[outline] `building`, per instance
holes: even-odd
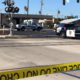
[[[43,19],[52,20],[53,18],[53,16],[51,15],[38,15],[28,14],[30,15],[24,14],[12,14],[4,13],[0,13],[0,26],[1,28],[4,24],[6,27],[9,27],[10,20],[11,21],[15,24],[13,25],[19,24],[23,22],[23,20],[28,19],[33,19],[40,20],[38,19],[43,20]]]

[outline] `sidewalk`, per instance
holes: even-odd
[[[54,35],[52,36],[50,35],[46,35],[40,36],[28,35],[11,35],[13,36],[7,35],[0,35],[0,38],[17,38],[15,39],[20,38],[58,38]]]
[[[0,35],[0,39],[3,38],[27,38],[32,36],[20,35],[11,35],[13,36],[9,35]]]

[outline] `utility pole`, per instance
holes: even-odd
[[[29,0],[27,0],[27,5],[28,9],[27,12],[27,16],[29,13]]]
[[[57,12],[57,18],[59,18],[61,12],[60,11],[59,9]]]
[[[40,14],[42,15],[43,7],[43,0],[41,0],[40,4],[41,2],[41,7],[39,13]]]
[[[27,0],[27,4],[28,5],[24,6],[24,8],[27,13],[27,23],[28,21],[29,10],[29,0]]]
[[[29,9],[29,0],[27,0],[27,24],[28,26],[28,21]]]

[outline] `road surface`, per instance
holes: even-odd
[[[53,38],[51,39],[43,38],[45,39],[38,38],[40,39],[33,39],[29,38],[27,39],[0,39],[0,70],[5,69],[17,68],[26,67],[36,66],[43,65],[48,65],[57,64],[64,63],[80,61],[80,40],[68,39]],[[63,80],[65,77],[65,80],[80,80],[80,71],[75,71],[73,75],[73,72],[69,72],[69,75],[64,73],[58,73],[50,75],[41,76],[37,77],[24,79],[19,79],[22,80]]]

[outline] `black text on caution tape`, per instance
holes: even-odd
[[[9,71],[4,71],[0,72],[0,80],[13,80],[17,79],[30,77],[35,76],[43,75],[46,74],[50,74],[59,72],[63,72],[75,70],[79,70],[80,68],[80,62],[76,62],[74,63],[60,64],[56,65],[46,66],[42,66],[30,68],[23,68],[16,70],[9,70],[11,71],[7,70]]]

